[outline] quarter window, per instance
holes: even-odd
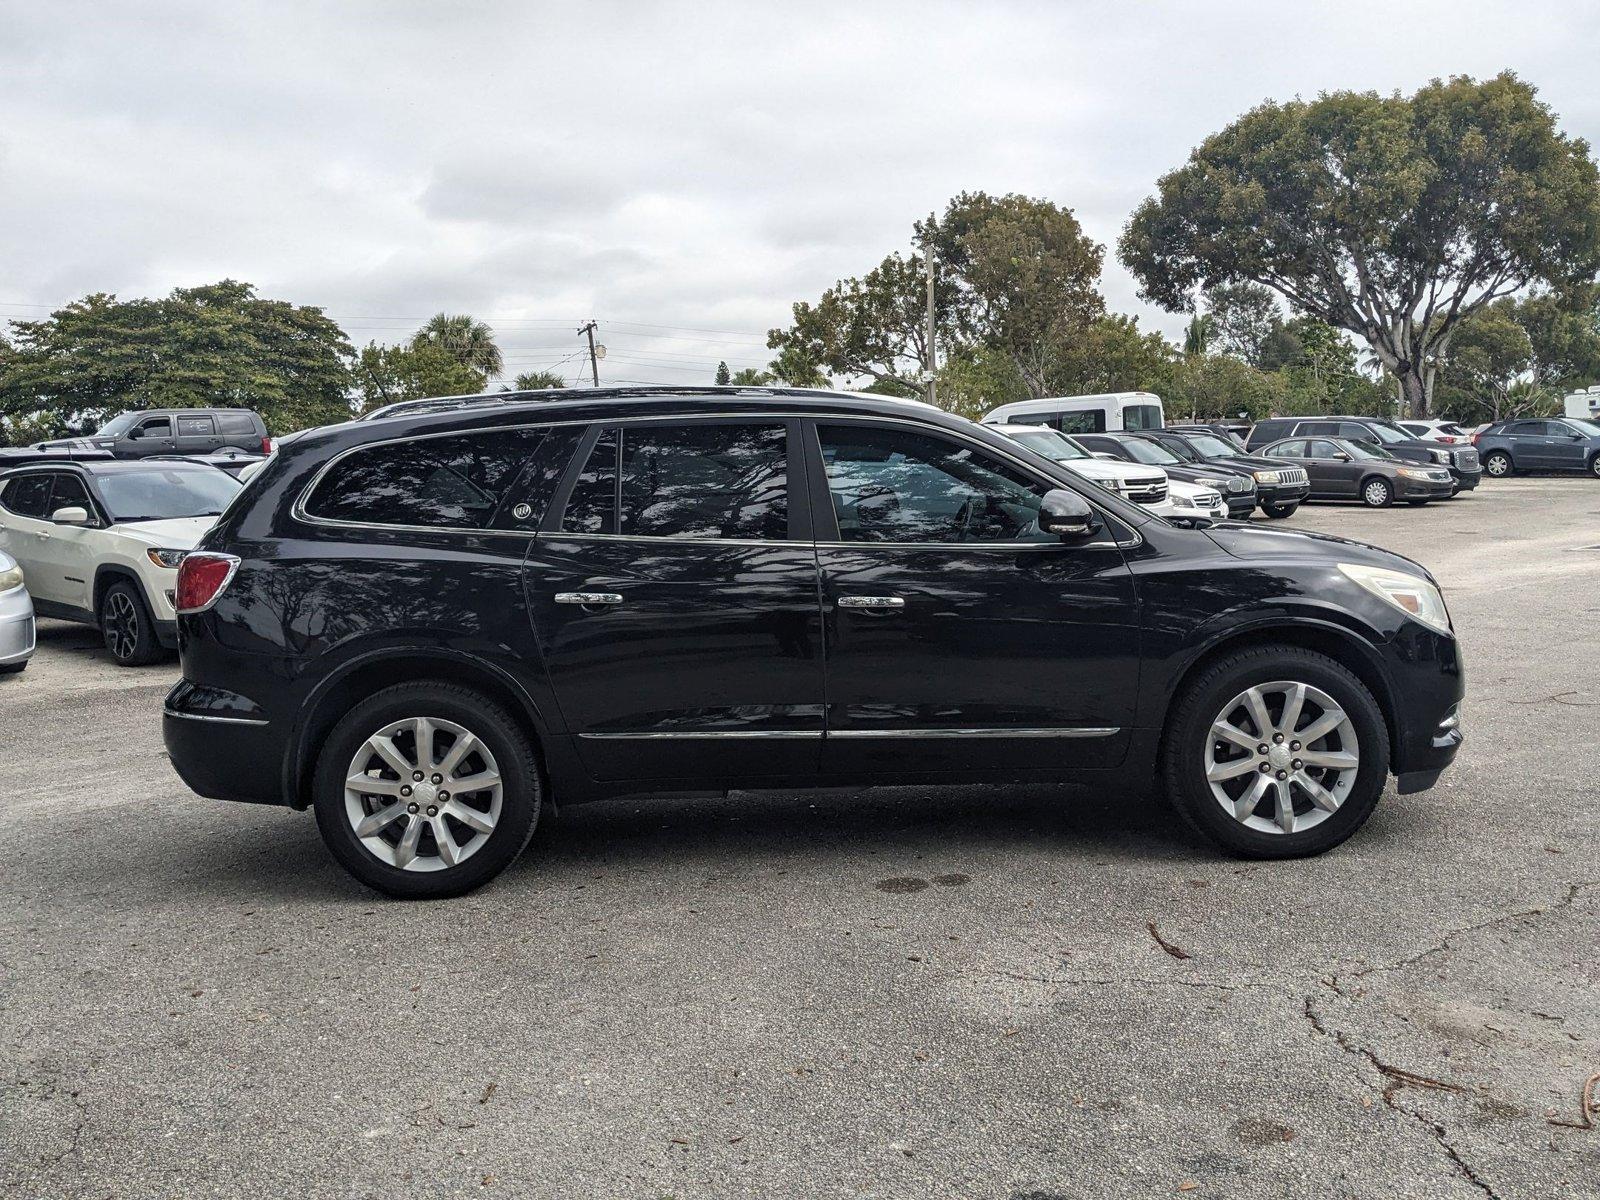
[[[585,534],[607,534],[615,532],[617,477],[617,463],[619,440],[617,428],[604,430],[596,442],[575,485],[563,516],[562,531]]]
[[[349,523],[450,528],[488,528],[502,499],[545,435],[543,430],[502,430],[489,433],[412,440],[357,449],[336,462],[305,501],[304,510],[310,516]]]
[[[620,533],[630,536],[756,540],[782,540],[788,536],[788,513],[786,431],[782,425],[693,423],[679,426],[626,427],[622,432]]]
[[[870,426],[818,425],[818,435],[840,537],[845,542],[910,543],[1057,542],[1058,538],[1040,531],[1037,518],[1042,497],[1049,488],[971,446],[931,436]]]
[[[48,507],[51,490],[51,475],[44,473],[32,475],[26,475],[13,479],[7,486],[0,501],[8,511],[21,516],[43,519],[48,516]]]

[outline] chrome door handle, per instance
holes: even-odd
[[[623,596],[617,593],[607,592],[563,592],[554,594],[556,603],[589,606],[617,605],[623,603]]]
[[[855,608],[884,610],[905,608],[905,600],[897,596],[863,596],[851,595],[838,597],[837,605],[842,608]]]

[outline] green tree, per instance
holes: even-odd
[[[558,372],[550,370],[535,370],[521,373],[515,377],[511,390],[519,391],[564,389],[569,386],[564,377]]]
[[[258,410],[271,430],[280,433],[349,418],[349,365],[353,352],[342,330],[319,309],[259,298],[250,284],[227,279],[211,285],[176,289],[167,298],[120,301],[108,294],[92,294],[37,321],[12,322],[14,345],[0,366],[0,416],[10,421],[44,421],[56,428],[92,428],[122,410],[152,407],[238,406]]]
[[[743,368],[733,373],[727,381],[736,386],[755,387],[768,386],[776,380],[771,372],[753,368]]]
[[[1048,395],[1072,395],[1131,390],[1158,390],[1167,365],[1177,351],[1158,331],[1142,332],[1135,317],[1109,313],[1066,335],[1052,350]]]
[[[412,346],[416,348],[431,345],[445,351],[461,365],[478,372],[486,378],[497,376],[503,371],[503,359],[490,326],[464,314],[449,314],[441,312],[433,317],[413,336]]]
[[[440,396],[481,394],[487,383],[482,371],[462,364],[454,354],[434,342],[414,342],[403,346],[383,346],[373,342],[361,350],[354,372],[354,380],[360,399],[358,411],[362,413],[400,401]]]
[[[976,420],[998,405],[1031,398],[1031,394],[1009,354],[981,345],[961,345],[954,349],[939,366],[936,384],[936,397],[940,408]]]
[[[1224,352],[1232,354],[1255,366],[1260,366],[1264,345],[1282,325],[1282,318],[1275,295],[1268,287],[1246,282],[1231,284],[1220,284],[1205,293],[1206,315],[1210,321],[1216,345]]]
[[[723,386],[729,384],[731,376],[728,364],[724,361],[719,361],[715,374],[714,381],[714,385]]]
[[[1185,357],[1195,358],[1206,354],[1214,338],[1215,323],[1209,313],[1201,313],[1192,317],[1186,328],[1183,349]]]
[[[1428,413],[1433,369],[1462,321],[1495,300],[1537,283],[1562,293],[1593,278],[1600,267],[1600,180],[1586,142],[1560,133],[1553,113],[1512,73],[1481,82],[1464,77],[1432,82],[1409,97],[1338,91],[1311,101],[1263,104],[1204,141],[1185,165],[1161,178],[1157,194],[1137,208],[1119,241],[1120,258],[1141,282],[1141,295],[1175,312],[1188,308],[1195,288],[1248,282],[1271,287],[1298,311],[1363,338],[1400,385],[1409,413]]]
[[[1230,354],[1205,354],[1197,356],[1184,355],[1171,361],[1154,389],[1161,395],[1169,417],[1216,418],[1236,418],[1243,414],[1252,420],[1264,417],[1280,408],[1285,391],[1284,381],[1276,374],[1263,371]]]

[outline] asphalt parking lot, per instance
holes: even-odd
[[[1575,1129],[1582,1081],[1600,1068],[1600,750],[1593,730],[1600,711],[1600,482],[1517,478],[1423,509],[1305,508],[1287,524],[1365,539],[1420,559],[1442,580],[1468,658],[1467,748],[1434,792],[1386,799],[1365,831],[1322,859],[1265,865],[1222,859],[1151,801],[1029,787],[617,802],[562,812],[499,882],[459,902],[399,905],[364,891],[325,855],[309,815],[205,801],[186,791],[164,759],[157,713],[177,667],[114,668],[91,630],[45,621],[38,656],[25,675],[0,679],[1,1004],[5,1073],[0,1125],[0,1189],[19,1197],[249,1196],[990,1197],[1039,1200],[1092,1196],[1592,1196],[1600,1192],[1600,1129]]]

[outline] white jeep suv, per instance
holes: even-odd
[[[1152,512],[1169,517],[1203,517],[1219,520],[1228,518],[1226,500],[1216,489],[1171,478],[1159,467],[1130,463],[1096,456],[1059,431],[1045,426],[986,423],[987,427],[1062,465],[1075,473],[1132,501],[1149,507]]]
[[[237,480],[215,466],[181,461],[64,461],[17,468],[0,474],[0,546],[22,566],[37,615],[97,625],[116,663],[129,666],[148,664],[176,646],[175,588],[178,565],[241,487]]]

